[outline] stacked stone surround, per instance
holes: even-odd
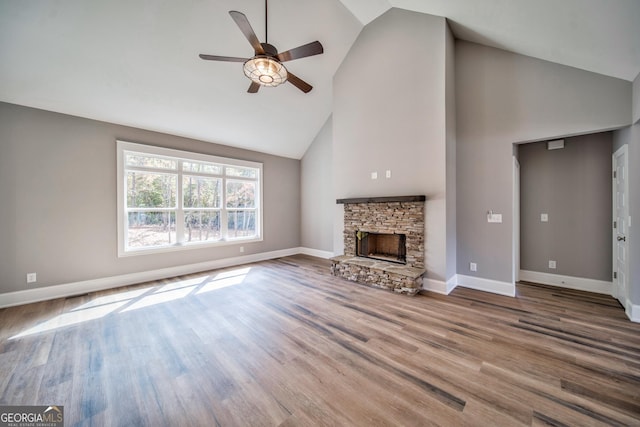
[[[406,234],[406,266],[424,269],[424,202],[376,202],[374,203],[356,203],[344,205],[344,249],[345,255],[356,256],[356,231],[377,233]]]
[[[417,293],[422,285],[422,277],[424,273],[424,229],[425,225],[424,214],[425,205],[423,196],[409,196],[405,197],[391,198],[353,199],[339,202],[344,203],[344,255],[332,258],[331,271],[333,275],[352,281],[411,295]],[[369,259],[356,256],[356,231],[375,233],[387,233],[406,234],[406,265]]]
[[[345,255],[331,258],[332,264],[331,273],[335,276],[374,287],[386,289],[399,293],[410,295],[415,295],[421,288],[424,269],[413,268],[398,264],[359,257],[352,257]]]

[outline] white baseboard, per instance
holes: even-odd
[[[332,258],[335,254],[333,252],[303,247],[301,247],[297,249],[299,249],[299,253],[326,259]]]
[[[609,295],[612,295],[613,285],[611,281],[604,281],[578,277],[567,276],[534,271],[520,270],[519,279],[523,281],[526,281],[566,288],[591,292]]]
[[[457,274],[457,286],[483,291],[511,297],[515,297],[515,284],[508,282],[504,282],[488,279]]]
[[[458,276],[454,275],[446,282],[439,280],[427,278],[423,278],[423,284],[421,290],[433,292],[445,295],[448,295],[457,285],[457,277]]]
[[[87,293],[171,277],[228,267],[303,253],[302,248],[291,248],[282,250],[253,254],[205,262],[121,275],[75,282],[39,288],[30,289],[0,294],[0,308],[8,307]]]
[[[629,319],[633,322],[640,323],[640,305],[638,305],[632,304],[627,298],[626,303],[625,312]]]
[[[446,282],[446,293],[447,295],[457,287],[458,283],[458,276],[459,275],[455,274]]]

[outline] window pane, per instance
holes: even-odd
[[[221,208],[222,179],[216,178],[208,178],[188,176],[183,176],[183,202],[185,208],[192,208],[196,207],[203,208]]]
[[[256,216],[254,211],[228,211],[228,238],[246,237],[256,236],[255,220]]]
[[[127,207],[132,208],[157,208],[161,207],[168,208],[176,207],[177,175],[154,173],[135,171],[127,171]]]
[[[200,162],[183,161],[183,170],[186,172],[207,173],[210,174],[222,174],[222,166],[217,164]]]
[[[175,212],[130,212],[128,215],[128,246],[131,248],[137,248],[168,245],[174,244],[176,241]]]
[[[252,241],[260,238],[260,226],[262,202],[261,185],[262,163],[212,156],[190,152],[118,141],[117,146],[118,179],[117,184],[118,206],[121,210],[118,216],[118,229],[124,231],[118,235],[118,256],[139,255],[147,249],[151,252],[172,251],[224,244],[228,240]]]
[[[233,167],[226,167],[226,174],[230,176],[250,178],[257,178],[257,169],[253,168]]]
[[[220,219],[220,213],[217,211],[187,211],[185,214],[185,239],[187,242],[210,241],[221,240]]]
[[[166,158],[158,156],[148,155],[133,153],[127,153],[125,157],[126,159],[125,161],[127,166],[143,167],[163,169],[177,169],[177,160],[171,159]]]
[[[255,192],[256,184],[255,182],[235,181],[228,180],[226,186],[226,206],[229,208],[255,208]]]

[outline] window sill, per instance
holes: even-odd
[[[169,246],[142,248],[131,249],[125,250],[119,247],[118,254],[118,258],[143,255],[150,255],[164,253],[178,252],[186,250],[207,249],[250,243],[259,242],[263,241],[262,237],[241,237],[228,240],[223,240],[212,242],[196,242],[181,244],[176,244]]]

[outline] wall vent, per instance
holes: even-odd
[[[564,139],[560,139],[558,140],[549,141],[548,140],[547,145],[548,150],[553,150],[560,149],[564,148]]]

